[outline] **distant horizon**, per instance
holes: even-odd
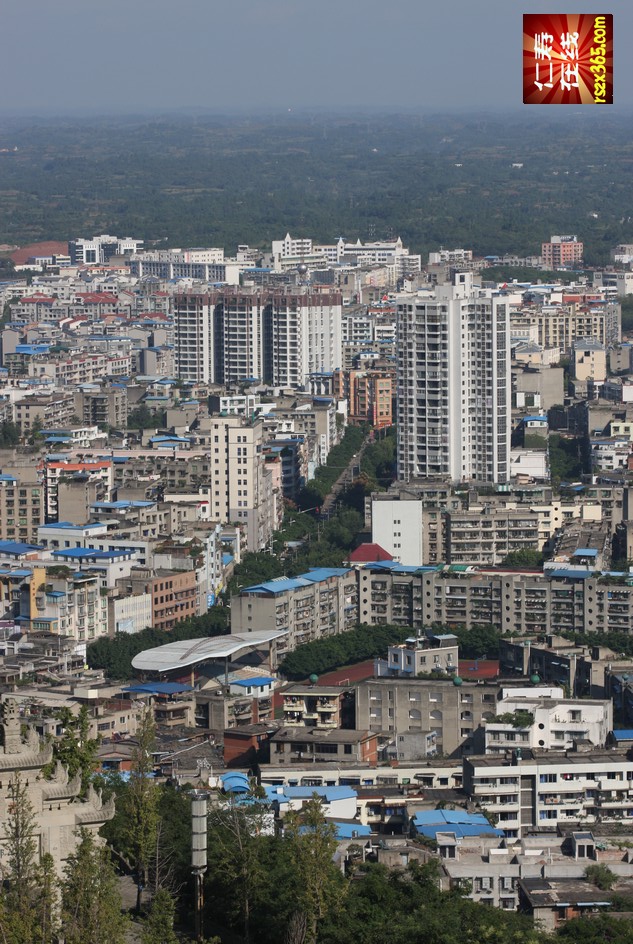
[[[211,118],[229,120],[233,119],[302,118],[350,118],[365,116],[377,118],[418,117],[461,117],[473,119],[508,117],[520,117],[566,121],[575,116],[592,123],[598,116],[586,106],[488,105],[478,108],[470,106],[441,106],[369,105],[307,106],[288,108],[280,107],[235,106],[231,108],[189,105],[171,107],[141,106],[115,110],[78,108],[45,112],[40,109],[12,109],[0,105],[0,119],[31,120],[42,122],[60,120],[143,120],[148,118],[183,119]],[[615,104],[599,111],[601,119],[633,114],[633,102],[620,105]]]

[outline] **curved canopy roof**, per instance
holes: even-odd
[[[263,630],[245,633],[233,634],[198,639],[182,640],[144,651],[135,656],[132,661],[132,666],[139,671],[152,672],[167,672],[218,659],[228,658],[248,649],[267,645],[274,640],[287,634],[287,630],[279,631]]]

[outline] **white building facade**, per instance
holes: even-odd
[[[510,473],[510,407],[511,403],[509,305],[505,297],[496,292],[474,288],[471,273],[457,273],[454,285],[439,286],[435,292],[402,295],[397,298],[398,415],[398,477],[404,481],[431,476],[447,476],[453,481],[508,482]]]

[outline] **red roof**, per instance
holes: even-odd
[[[36,294],[27,297],[23,297],[20,299],[20,303],[31,304],[37,304],[41,303],[52,304],[58,299],[48,296],[41,294]]]
[[[9,255],[15,265],[23,265],[27,263],[30,258],[39,257],[54,255],[67,255],[68,251],[68,242],[49,241],[33,244],[19,249]]]
[[[499,660],[466,659],[459,659],[459,676],[465,679],[493,679],[499,677]]]
[[[353,563],[363,563],[385,561],[393,560],[393,557],[384,549],[379,545],[375,543],[363,543],[349,555],[349,561]]]
[[[99,303],[109,303],[113,304],[119,301],[115,295],[108,293],[98,293],[78,293],[76,298],[83,300],[84,303],[94,304]]]

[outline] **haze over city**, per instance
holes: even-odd
[[[323,0],[317,5],[298,0],[239,0],[233,3],[186,0],[176,6],[166,0],[132,4],[116,0],[102,7],[73,0],[24,4],[12,0],[4,7],[0,51],[0,81],[5,92],[1,108],[16,113],[119,113],[196,108],[225,112],[232,110],[371,107],[380,109],[505,108],[521,105],[521,25],[523,12],[568,12],[565,4],[540,2],[520,5],[502,0],[452,0],[432,6],[408,0],[387,4],[374,0]],[[633,35],[633,10],[622,2],[614,12],[615,48],[615,105],[633,104],[633,67],[624,54],[626,37]],[[592,3],[575,2],[573,12],[593,12]]]

